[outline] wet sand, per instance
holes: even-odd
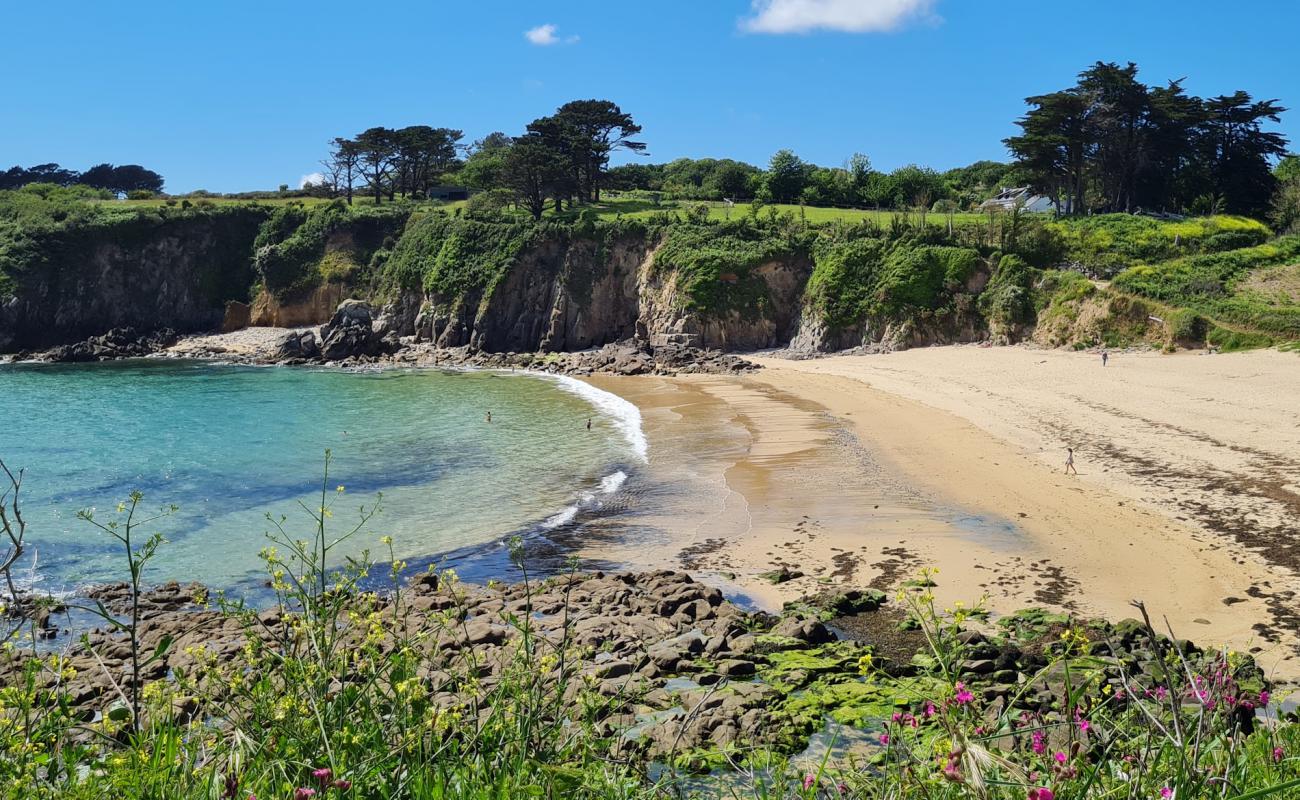
[[[1016,348],[947,347],[880,356],[839,357],[797,362],[764,358],[765,369],[751,377],[593,380],[641,405],[651,446],[650,476],[675,476],[677,485],[702,487],[696,497],[682,495],[643,524],[665,533],[650,541],[616,537],[593,544],[603,558],[639,566],[686,566],[766,606],[830,585],[896,587],[926,565],[939,567],[937,594],[945,603],[981,597],[998,614],[1034,605],[1117,619],[1135,615],[1129,602],[1140,598],[1182,638],[1251,651],[1279,677],[1299,678],[1295,567],[1300,538],[1295,454],[1300,442],[1300,357],[1276,352],[1209,356],[1114,355],[1104,374],[1096,355]],[[1075,446],[1080,476],[1061,472],[1065,446]],[[804,576],[776,585],[762,575],[783,567]]]

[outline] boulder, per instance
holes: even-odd
[[[278,347],[277,353],[281,358],[292,359],[314,359],[320,357],[320,348],[314,330],[291,332],[282,340]]]
[[[375,330],[371,306],[363,301],[349,299],[340,303],[331,319],[322,329],[320,356],[327,361],[336,361],[354,357],[373,357],[383,353],[385,346],[382,336]]]
[[[787,637],[811,644],[821,644],[835,641],[835,636],[820,621],[812,619],[801,619],[794,617],[785,617],[772,629],[771,634]]]

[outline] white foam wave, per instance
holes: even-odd
[[[551,530],[571,523],[576,517],[580,511],[597,505],[601,497],[610,495],[618,491],[628,479],[628,475],[621,470],[604,477],[600,480],[597,490],[593,491],[583,492],[575,503],[544,521],[541,526],[543,530]]]
[[[581,397],[603,414],[612,419],[613,423],[628,442],[636,456],[643,462],[648,461],[648,442],[642,428],[642,415],[636,405],[623,398],[570,376],[556,375],[549,377],[556,381],[560,388]]]

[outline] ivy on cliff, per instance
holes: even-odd
[[[870,317],[899,320],[922,314],[943,314],[954,310],[970,278],[981,265],[980,254],[975,249],[930,243],[926,238],[894,238],[879,234],[862,236],[826,236],[816,246],[814,268],[806,290],[805,299],[831,329],[842,329]]]
[[[400,234],[411,213],[410,207],[400,204],[381,206],[348,206],[340,200],[310,209],[294,205],[278,208],[263,225],[254,243],[256,266],[265,289],[280,298],[301,294],[329,280],[356,281],[370,264],[375,255]]]
[[[204,297],[214,306],[243,293],[249,280],[250,244],[269,210],[254,204],[136,207],[120,207],[90,203],[75,190],[35,191],[30,186],[23,190],[0,192],[0,298],[16,294],[27,281],[56,284],[95,267],[95,254],[107,244],[143,262],[151,257],[149,247],[172,236],[203,252],[199,284]]]
[[[728,223],[701,223],[681,222],[663,227],[663,240],[654,257],[654,269],[658,272],[676,270],[678,278],[678,286],[685,308],[714,316],[732,312],[760,315],[770,304],[767,284],[756,271],[765,264],[807,258],[813,234],[805,230],[786,230],[742,220]]]

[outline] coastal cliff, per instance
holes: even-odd
[[[3,255],[16,266],[8,277],[11,288],[6,292],[0,280],[0,353],[66,344],[122,327],[150,330],[169,327],[181,332],[212,329],[221,323],[227,301],[246,298],[254,279],[253,242],[267,215],[265,211],[248,205],[206,210],[169,210],[94,220],[90,223],[24,231]]]
[[[19,232],[0,245],[0,354],[80,342],[113,329],[197,331],[255,326],[292,327],[325,324],[343,299],[363,299],[381,310],[375,320],[378,335],[485,353],[548,353],[577,351],[628,340],[736,352],[782,347],[799,356],[858,349],[871,351],[973,341],[1005,344],[1029,340],[1050,346],[1198,346],[1205,341],[1266,344],[1295,326],[1270,306],[1266,336],[1247,336],[1201,312],[1236,316],[1247,333],[1260,326],[1240,303],[1173,307],[1154,300],[1169,293],[1146,265],[1127,270],[1109,286],[1085,276],[1089,261],[1075,266],[1070,228],[1036,223],[1013,237],[978,227],[948,229],[907,224],[810,225],[789,217],[711,221],[673,215],[608,220],[586,214],[534,222],[507,215],[475,216],[408,204],[350,207],[340,201],[315,206],[247,204],[97,213]],[[1232,252],[1239,274],[1288,262],[1300,248],[1285,237],[1272,244]],[[1220,269],[1224,256],[1208,253],[1167,262],[1182,271]],[[1206,231],[1227,224],[1207,217]],[[1233,277],[1220,292],[1233,292]]]

